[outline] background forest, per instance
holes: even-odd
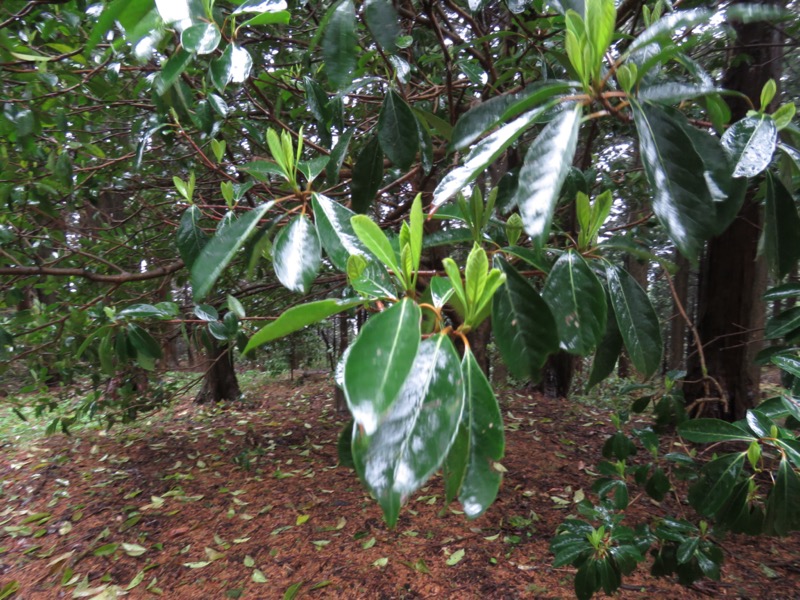
[[[552,398],[578,395],[613,376],[633,382],[615,397],[614,431],[602,450],[593,493],[560,528],[551,545],[557,566],[574,565],[577,596],[614,591],[651,550],[654,575],[676,575],[683,584],[720,574],[719,532],[784,535],[800,527],[800,440],[800,354],[798,182],[800,178],[798,7],[793,0],[751,2],[614,0],[394,1],[180,0],[6,1],[0,7],[0,372],[6,401],[20,418],[47,417],[51,434],[92,418],[110,426],[149,418],[175,397],[174,369],[194,371],[196,403],[236,402],[242,397],[236,366],[270,373],[321,370],[334,374],[336,408],[351,417],[338,439],[339,462],[353,467],[393,528],[406,501],[441,470],[447,503],[457,500],[468,519],[482,515],[496,498],[503,474],[504,425],[494,388],[528,384]],[[671,515],[637,530],[620,524],[636,488],[659,503],[668,493],[686,493],[694,515]],[[765,367],[784,385],[764,403],[760,385]],[[630,430],[630,413],[647,413],[650,425]],[[680,451],[658,437],[678,434]],[[631,459],[638,448],[652,456],[647,463]]]

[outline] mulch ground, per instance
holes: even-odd
[[[18,599],[152,597],[196,600],[234,598],[432,598],[572,598],[573,568],[553,568],[548,545],[558,524],[573,511],[575,500],[590,492],[593,468],[610,427],[606,411],[512,390],[501,394],[507,441],[505,478],[496,503],[476,521],[466,521],[456,505],[444,506],[442,480],[437,476],[404,507],[396,530],[386,529],[378,505],[367,496],[352,470],[338,466],[336,441],[344,419],[333,410],[331,381],[319,375],[300,382],[278,381],[250,393],[245,403],[223,408],[194,406],[187,400],[130,428],[55,436],[24,445],[6,439],[0,455],[0,590],[16,582]],[[800,535],[782,539],[727,537],[723,543],[726,559],[721,582],[703,581],[690,588],[650,576],[645,564],[626,580],[620,598],[800,598]],[[631,512],[633,522],[684,509],[671,496],[660,507],[641,496]]]

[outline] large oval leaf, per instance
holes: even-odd
[[[516,377],[522,379],[529,377],[538,381],[540,371],[549,354],[558,350],[558,335],[555,321],[549,308],[532,285],[505,261],[498,259],[496,264],[506,276],[505,284],[498,289],[493,298],[492,325],[496,342],[505,363]]]
[[[274,203],[268,202],[248,212],[220,231],[204,246],[200,254],[194,262],[191,269],[191,281],[194,299],[198,301],[204,299],[222,272],[229,264],[237,252],[257,226],[259,221]]]
[[[181,34],[181,43],[185,49],[191,52],[202,55],[212,53],[217,47],[221,39],[221,34],[215,23],[198,23],[187,28]]]
[[[613,266],[609,266],[606,270],[609,295],[619,329],[630,359],[636,369],[646,377],[650,376],[660,367],[663,347],[658,317],[646,293],[630,274]]]
[[[273,262],[276,275],[281,283],[288,289],[295,292],[306,293],[315,279],[321,265],[321,248],[319,239],[313,225],[307,217],[302,215],[294,218],[276,236],[273,248]]]
[[[588,354],[597,346],[605,333],[607,314],[606,295],[601,283],[581,255],[570,250],[558,259],[549,274],[542,292],[542,297],[549,307],[554,317],[560,340],[560,347],[568,352],[584,356]]]
[[[701,479],[689,489],[689,503],[702,515],[713,516],[729,499],[733,495],[745,462],[747,455],[746,451],[741,453],[725,454],[703,466]]]
[[[770,492],[766,507],[764,526],[764,534],[786,535],[790,532],[800,529],[800,507],[797,500],[800,495],[800,478],[786,459],[782,459],[779,464],[774,486]]]
[[[611,374],[616,366],[619,356],[623,346],[623,340],[613,311],[609,311],[607,320],[606,331],[603,338],[598,345],[593,359],[591,371],[587,385],[588,390],[598,383],[602,381]]]
[[[645,172],[653,193],[653,210],[670,237],[682,253],[689,258],[695,259],[705,240],[715,232],[715,207],[705,177],[702,158],[695,149],[690,138],[673,116],[651,104],[632,102],[633,115],[640,141],[641,157]]]
[[[377,128],[379,141],[384,154],[397,166],[403,170],[407,170],[414,161],[419,147],[419,138],[417,134],[417,122],[413,112],[400,95],[392,90],[385,97],[380,111]]]
[[[722,144],[734,162],[733,177],[741,177],[750,178],[762,172],[769,164],[776,148],[778,132],[773,120],[765,115],[756,115],[747,117],[735,123],[726,131],[721,140]]]
[[[308,325],[312,324],[361,304],[361,299],[326,299],[293,307],[285,311],[274,321],[262,328],[252,336],[242,353],[246,353],[270,341],[283,337]]]
[[[580,124],[581,106],[574,103],[565,108],[545,127],[528,149],[523,166],[520,171],[517,190],[513,200],[519,208],[525,230],[537,245],[542,245],[548,236],[554,208],[560,191],[572,164],[577,142]]]
[[[395,525],[401,505],[439,468],[446,457],[456,435],[464,406],[464,383],[458,355],[448,336],[439,334],[423,341],[397,397],[375,429],[369,432],[356,415],[352,451],[357,472],[383,509],[385,519],[390,528]],[[345,366],[345,382],[346,390],[350,372]],[[353,359],[354,349],[348,359],[349,364]]]
[[[471,351],[467,348],[461,366],[465,382],[465,405],[459,432],[447,458],[446,467],[449,496],[457,494],[468,518],[477,518],[494,502],[503,476],[494,465],[503,458],[505,446],[501,413],[491,386]]]
[[[162,354],[161,349],[159,344],[147,331],[135,324],[131,323],[127,327],[128,339],[139,355],[149,359],[156,359],[161,358]]]
[[[398,395],[412,367],[420,342],[420,330],[421,312],[417,304],[406,298],[367,321],[350,350],[344,366],[344,389],[349,408],[357,424],[368,435],[372,435]]]
[[[365,19],[370,31],[375,39],[384,51],[391,54],[397,51],[396,40],[400,33],[400,29],[398,23],[398,15],[391,1],[387,0],[365,0],[363,6]]]
[[[356,49],[357,39],[355,30],[356,22],[355,9],[352,0],[342,0],[336,7],[330,17],[325,32],[322,46],[326,72],[331,85],[337,89],[342,89],[351,83],[356,67]]]

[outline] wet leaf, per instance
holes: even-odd
[[[419,147],[418,136],[409,134],[416,130],[416,119],[411,109],[401,96],[392,90],[385,96],[379,116],[378,125],[378,138],[383,152],[396,166],[405,171],[409,168],[414,161]]]
[[[277,278],[288,289],[305,295],[316,277],[321,265],[321,245],[315,229],[308,217],[300,215],[290,221],[278,234],[275,239],[273,249],[273,262]]]
[[[733,177],[741,177],[750,178],[762,172],[769,164],[776,148],[778,132],[773,120],[765,114],[755,116],[749,116],[735,123],[726,131],[721,140],[723,146],[734,161]]]
[[[333,11],[327,24],[322,43],[325,71],[332,86],[336,89],[342,89],[351,83],[356,68],[356,51],[357,39],[355,30],[356,24],[355,9],[352,0],[342,0]]]
[[[580,105],[572,104],[567,106],[548,124],[531,144],[526,154],[524,163],[519,175],[519,183],[513,201],[519,208],[525,231],[537,245],[543,245],[548,236],[553,213],[561,188],[571,168],[576,148],[582,110]]]
[[[403,382],[403,387],[380,419],[366,421],[370,427],[355,428],[352,449],[357,472],[382,507],[387,524],[391,527],[395,526],[401,505],[441,466],[456,435],[464,404],[464,385],[459,358],[448,336],[438,334],[422,341],[413,364]],[[348,366],[352,359],[355,347],[348,358]]]

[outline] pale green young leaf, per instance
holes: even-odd
[[[385,234],[376,223],[366,215],[356,215],[351,218],[351,225],[356,235],[363,244],[387,267],[395,273],[398,277],[402,277],[402,271],[399,266],[396,254],[389,240]]]
[[[585,26],[587,37],[592,49],[592,62],[590,70],[594,78],[598,78],[604,55],[611,43],[616,25],[616,9],[614,0],[586,0],[585,8],[586,16]]]
[[[464,276],[465,282],[465,292],[467,304],[468,314],[472,314],[473,309],[477,304],[481,298],[486,283],[487,273],[489,265],[487,256],[485,251],[476,242],[473,247],[467,259]]]
[[[409,241],[411,249],[414,269],[415,271],[419,269],[421,258],[423,239],[423,230],[424,218],[421,194],[417,194],[412,204],[410,215],[410,237]]]
[[[455,299],[457,299],[461,306],[461,311],[458,305],[454,304],[454,306],[461,316],[465,318],[467,307],[469,306],[462,281],[461,274],[457,265],[451,257],[446,257],[442,262],[445,271],[453,287]],[[453,297],[450,302],[453,303]]]

